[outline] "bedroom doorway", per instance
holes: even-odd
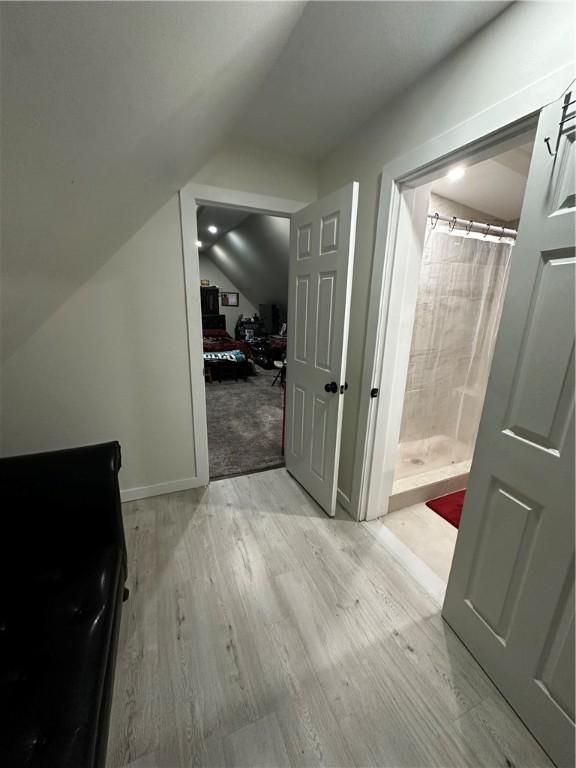
[[[284,198],[190,182],[179,191],[184,288],[188,342],[192,430],[194,446],[194,465],[191,469],[191,481],[187,481],[187,487],[207,486],[214,475],[210,471],[206,390],[213,385],[205,380],[203,331],[202,314],[201,279],[216,282],[209,276],[200,276],[201,236],[208,243],[217,244],[218,231],[210,232],[207,228],[219,226],[203,216],[201,226],[206,226],[206,230],[198,234],[198,213],[200,209],[209,209],[223,217],[227,211],[236,218],[238,227],[252,215],[261,214],[284,219],[289,227],[292,215],[306,206],[306,202]],[[225,324],[232,323],[231,335],[234,340],[237,317],[240,312],[240,295],[238,299],[238,307],[234,308],[235,296],[224,297],[224,307],[220,293],[231,294],[242,292],[231,290],[218,290],[218,302],[212,299],[211,314],[218,315],[228,312],[233,316]],[[221,286],[213,286],[225,288],[224,279],[220,278]],[[225,380],[222,374],[222,382],[216,381],[214,389]],[[278,393],[277,381],[273,392]],[[235,239],[233,230],[229,239]]]
[[[289,218],[254,211],[249,209],[206,204],[197,206],[197,222],[203,357],[203,372],[205,388],[210,480],[283,467],[284,409],[287,333],[286,310],[287,305],[290,222]]]

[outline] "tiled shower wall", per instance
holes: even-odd
[[[427,235],[421,270],[401,431],[400,443],[440,435],[445,435],[469,446],[471,457],[479,423],[507,273],[510,246],[444,234],[439,224],[437,231]],[[447,215],[505,224],[482,213],[433,195],[429,211]]]

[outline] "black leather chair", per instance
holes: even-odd
[[[105,765],[109,720],[119,628],[127,568],[118,479],[121,457],[119,444],[115,442],[68,450],[0,459],[0,765],[9,768],[99,768]]]

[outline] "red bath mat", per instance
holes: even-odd
[[[457,528],[459,527],[466,490],[462,490],[426,502],[426,505]]]

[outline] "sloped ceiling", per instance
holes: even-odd
[[[423,0],[407,2],[313,2],[308,4],[298,24],[267,78],[234,128],[239,134],[273,150],[295,152],[305,157],[316,158],[324,156],[383,105],[423,75],[508,6],[509,2]]]
[[[509,4],[496,2],[323,2],[304,5],[291,2],[13,2],[0,4],[2,96],[2,270],[3,355],[8,356],[80,285],[96,270],[201,167],[226,136],[247,136],[254,144],[309,157],[320,157],[403,88],[419,77]]]
[[[161,205],[201,167],[222,140],[239,111],[260,84],[302,12],[302,4],[281,2],[33,3],[2,3],[2,161],[3,355],[8,356],[77,287],[100,267]]]
[[[218,206],[200,206],[197,211],[197,229],[199,241],[203,244],[198,248],[202,252],[208,249],[228,232],[238,227],[247,217],[251,215],[250,211],[237,208]],[[217,232],[211,232],[209,227],[215,227]]]
[[[260,304],[277,303],[286,305],[288,288],[289,237],[290,231],[289,219],[268,215],[252,214],[246,218],[235,228],[228,232],[209,248],[205,251],[206,255],[256,308]]]

